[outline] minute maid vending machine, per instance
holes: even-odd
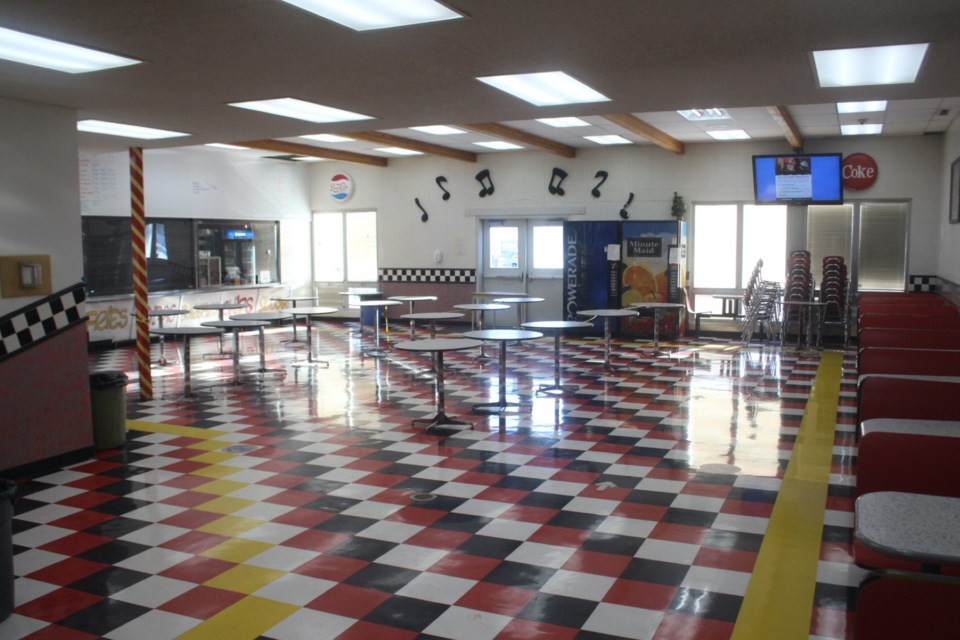
[[[635,303],[648,302],[666,302],[683,303],[683,297],[679,287],[686,285],[686,267],[687,223],[683,221],[627,221],[622,223],[621,237],[620,286],[620,307],[625,308]],[[653,314],[641,312],[640,316],[628,318],[620,324],[620,335],[628,337],[650,336],[653,332]],[[661,337],[677,337],[678,312],[661,312],[659,332]]]

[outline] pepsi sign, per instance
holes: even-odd
[[[345,201],[349,199],[353,192],[354,184],[350,176],[346,174],[338,173],[331,178],[329,187],[330,195],[336,200],[341,201]]]

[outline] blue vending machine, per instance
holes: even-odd
[[[579,310],[601,308],[620,308],[620,264],[618,255],[621,242],[621,223],[617,221],[565,221],[564,226],[564,273],[563,290],[564,318],[570,320],[583,320],[576,314]],[[595,321],[594,334],[603,335],[602,318]],[[611,329],[616,330],[615,324]]]

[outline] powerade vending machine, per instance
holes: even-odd
[[[569,320],[584,320],[576,314],[579,310],[602,308],[620,308],[620,264],[618,255],[621,242],[621,223],[617,221],[564,221],[564,248],[563,317]],[[598,319],[594,322],[596,335],[603,335],[603,319]],[[611,324],[613,331],[617,325]]]
[[[642,302],[666,302],[683,303],[683,297],[679,287],[685,286],[686,270],[687,223],[683,221],[626,221],[622,223],[622,236],[620,274],[620,307],[625,308],[632,304]],[[624,319],[620,326],[620,336],[653,336],[653,313],[641,311],[641,315]],[[661,337],[677,337],[679,311],[661,311],[659,333]]]

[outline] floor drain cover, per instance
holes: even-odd
[[[223,449],[225,452],[239,454],[248,453],[257,449],[257,446],[249,445],[238,444],[229,446]]]
[[[437,497],[436,495],[429,493],[416,493],[411,496],[411,500],[415,502],[428,502],[436,499]]]

